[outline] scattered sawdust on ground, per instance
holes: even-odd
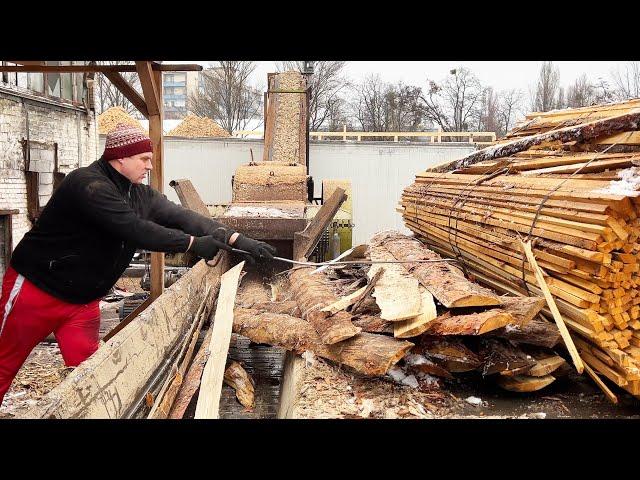
[[[422,390],[401,386],[382,378],[371,378],[350,372],[324,361],[318,357],[314,357],[313,364],[307,362],[304,369],[300,392],[296,400],[296,418],[385,418],[389,419],[398,418],[417,419],[436,418],[445,414],[451,401],[450,397],[438,389],[426,389]]]

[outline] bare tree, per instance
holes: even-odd
[[[560,78],[559,69],[554,66],[552,62],[544,62],[540,70],[537,82],[535,88],[531,93],[531,107],[533,111],[543,112],[558,108],[560,88]]]
[[[386,96],[389,122],[388,127],[390,131],[416,131],[421,124],[424,117],[425,110],[421,97],[422,92],[421,88],[409,85],[400,82],[396,85],[390,85],[386,92]]]
[[[355,93],[355,98],[352,104],[353,112],[355,119],[359,124],[362,131],[387,131],[389,124],[389,112],[386,104],[387,100],[387,96],[390,86],[386,83],[382,81],[380,76],[378,74],[368,76],[363,82],[354,87]]]
[[[499,114],[499,98],[491,86],[484,89],[480,106],[480,113],[478,116],[478,122],[477,131],[487,131],[500,133],[501,128]]]
[[[614,85],[614,95],[617,100],[623,100],[640,97],[640,62],[628,62],[623,68],[619,68],[611,73],[611,77]]]
[[[428,79],[428,90],[421,95],[424,105],[426,119],[438,125],[445,131],[467,131],[477,124],[483,92],[482,86],[478,78],[468,69],[463,66],[450,71],[450,75],[438,83]]]
[[[316,61],[314,64],[314,74],[310,77],[309,84],[311,91],[311,98],[309,107],[310,125],[310,129],[316,131],[323,127],[329,120],[331,113],[340,102],[342,93],[344,93],[350,84],[346,77],[342,74],[346,62],[342,61]],[[304,69],[304,61],[287,61],[276,63],[278,71],[297,70],[303,73]]]
[[[523,91],[516,89],[509,89],[501,92],[499,96],[498,114],[500,127],[499,132],[500,135],[504,134],[512,128],[516,118],[521,113],[523,98]]]
[[[96,108],[98,114],[112,107],[117,106],[124,108],[127,113],[133,116],[142,117],[137,109],[111,82],[103,73],[95,73],[94,90]],[[142,95],[142,92],[139,78],[136,72],[122,72],[121,75],[128,83]],[[128,65],[134,63],[123,61],[100,61],[96,64],[103,65]]]
[[[596,92],[594,87],[585,74],[583,74],[577,78],[573,84],[568,87],[567,92],[567,100],[566,105],[571,108],[575,108],[592,105],[592,104],[596,103]]]
[[[254,62],[246,61],[220,61],[214,66],[210,65],[202,73],[202,87],[188,98],[189,110],[199,116],[211,118],[231,134],[236,130],[243,130],[249,122],[256,118],[261,118],[262,95],[260,89],[252,87],[249,82],[249,78],[256,66]]]

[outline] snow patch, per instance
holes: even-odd
[[[402,384],[410,387],[415,389],[419,387],[418,381],[414,375],[412,375],[405,377],[401,382]]]
[[[482,399],[474,396],[470,396],[465,399],[465,401],[468,403],[475,406],[484,406],[485,404]]]
[[[310,351],[306,350],[302,353],[301,357],[305,360],[305,367],[312,366],[315,364],[315,355]]]
[[[640,187],[640,169],[636,167],[633,167],[623,170],[618,173],[619,181],[611,181],[607,187],[593,191],[595,193],[622,195],[634,195]]]

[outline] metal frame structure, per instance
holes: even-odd
[[[154,167],[150,174],[151,187],[163,193],[163,142],[162,113],[163,103],[162,72],[183,71],[201,71],[203,66],[192,64],[164,64],[154,61],[135,61],[135,65],[98,65],[94,62],[84,65],[46,65],[44,61],[29,61],[7,60],[16,65],[0,65],[0,72],[43,73],[47,72],[64,73],[103,73],[123,94],[149,121],[149,133],[154,149]],[[164,253],[154,252],[151,256],[151,292],[150,299],[154,300],[162,294],[164,287]],[[121,72],[138,72],[143,92],[142,96],[122,77]]]

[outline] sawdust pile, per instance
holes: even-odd
[[[273,139],[267,160],[291,162],[300,162],[305,158],[306,139],[302,134],[304,130],[301,130],[302,112],[304,94],[294,93],[275,93],[275,121]],[[275,90],[296,91],[306,89],[306,83],[302,74],[296,71],[288,71],[275,76]]]
[[[119,106],[115,106],[106,110],[101,114],[97,118],[99,134],[103,134],[105,135],[115,129],[118,124],[122,123],[140,128],[148,134],[147,130],[144,130],[140,122],[136,119],[130,116],[125,110],[125,109]]]
[[[228,132],[211,119],[206,117],[200,117],[193,115],[188,115],[179,125],[167,133],[167,136],[177,136],[194,138],[197,137],[232,137]]]

